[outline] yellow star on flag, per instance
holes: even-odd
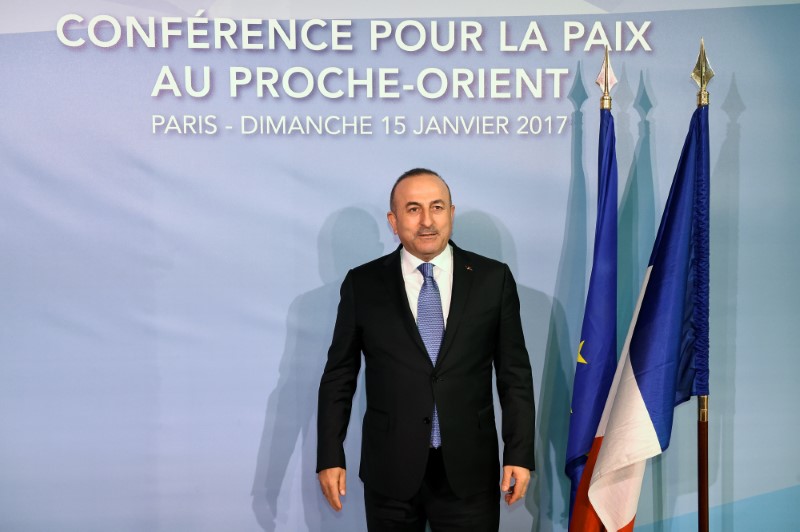
[[[582,340],[579,345],[578,353],[577,358],[577,362],[580,363],[584,364],[588,364],[588,363],[583,357],[581,353],[582,348],[585,342],[586,341]]]

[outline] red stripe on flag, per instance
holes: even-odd
[[[603,438],[602,436],[594,438],[591,449],[580,480],[574,503],[572,516],[569,527],[569,532],[603,532],[606,530],[591,504],[588,495],[588,491],[593,472]]]
[[[590,502],[588,495],[588,490],[603,438],[602,436],[598,436],[594,440],[583,471],[576,495],[572,516],[569,527],[569,532],[606,532],[606,530]],[[635,518],[619,531],[622,532],[633,532]]]

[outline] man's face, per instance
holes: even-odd
[[[389,222],[406,250],[418,258],[426,262],[435,257],[445,249],[451,236],[455,207],[451,204],[447,187],[439,177],[429,174],[423,174],[403,179],[396,187],[392,209],[387,215]]]

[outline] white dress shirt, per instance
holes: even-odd
[[[433,272],[434,278],[438,286],[441,299],[444,320],[446,325],[448,317],[452,292],[453,272],[453,258],[452,247],[448,244],[444,251],[428,262],[434,264]],[[415,322],[417,319],[419,293],[424,282],[423,275],[417,268],[423,261],[402,248],[401,253],[401,265],[407,297]]]

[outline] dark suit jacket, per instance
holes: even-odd
[[[451,304],[442,346],[435,366],[431,363],[409,307],[401,269],[400,250],[351,270],[343,281],[337,319],[319,392],[317,471],[332,467],[346,467],[343,446],[363,351],[364,356],[367,409],[363,422],[360,477],[370,489],[394,499],[409,499],[420,489],[429,452],[430,420],[436,402],[442,438],[442,455],[449,483],[458,496],[465,497],[497,486],[500,472],[492,390],[492,366],[496,373],[497,388],[502,410],[503,464],[534,468],[534,407],[531,369],[523,338],[516,285],[507,265],[458,248],[453,243],[453,282]]]

